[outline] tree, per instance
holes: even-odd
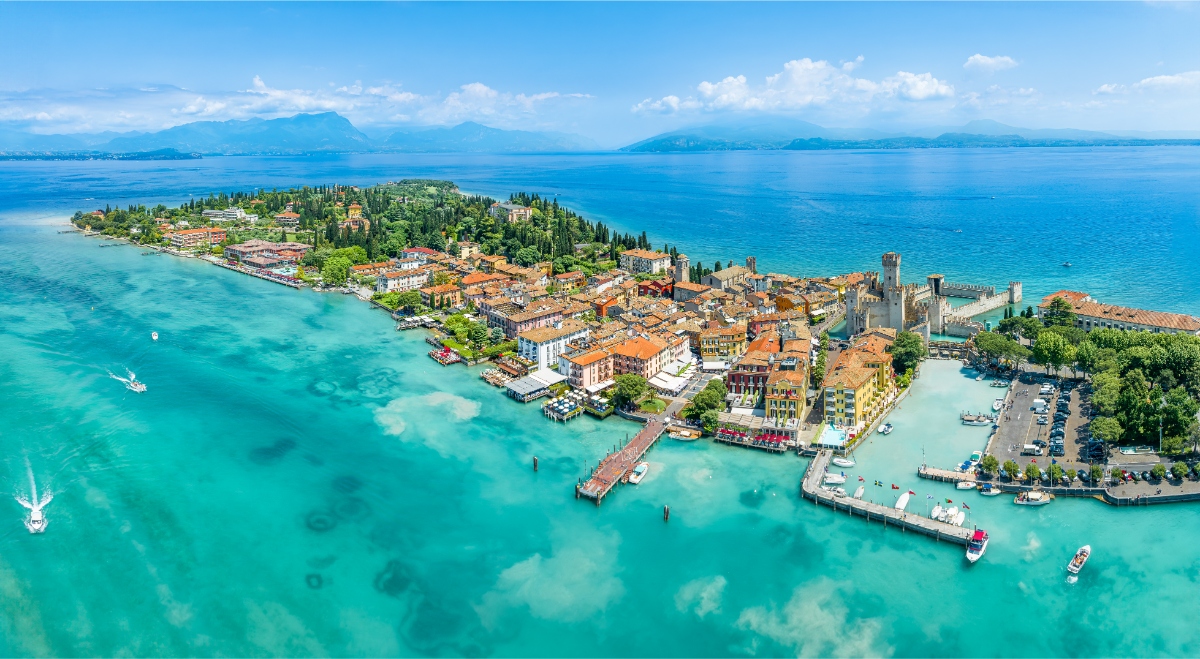
[[[893,358],[893,367],[896,372],[903,373],[917,365],[928,353],[921,335],[911,332],[903,331],[898,333],[896,339],[890,348]]]
[[[700,419],[705,432],[712,433],[716,430],[718,424],[719,412],[716,410],[708,410],[701,415]]]
[[[1055,373],[1065,365],[1073,362],[1075,349],[1061,334],[1048,330],[1044,330],[1038,334],[1033,347],[1033,358],[1038,362],[1052,369]]]
[[[1013,480],[1018,479],[1020,472],[1020,466],[1013,460],[1009,459],[1004,462],[1003,469],[1008,477]]]
[[[1041,475],[1041,471],[1037,464],[1031,462],[1031,463],[1027,465],[1024,471],[1025,476],[1031,483],[1040,479]]]
[[[1113,467],[1110,472],[1110,476],[1114,481],[1118,481],[1122,480],[1124,476],[1121,469],[1117,467]]]
[[[615,377],[615,386],[613,398],[614,404],[618,406],[624,406],[636,401],[642,397],[647,392],[648,388],[647,382],[644,377],[634,374],[622,374]]]
[[[685,418],[696,419],[702,418],[705,413],[711,411],[722,411],[724,407],[724,399],[727,394],[727,389],[722,380],[714,378],[707,383],[704,389],[697,393],[683,410],[682,414]]]
[[[488,332],[486,326],[481,323],[472,323],[468,333],[469,338],[472,343],[478,346],[486,342],[488,337]]]
[[[1150,471],[1152,477],[1157,480],[1161,480],[1166,477],[1167,470],[1165,466],[1161,462],[1154,465]]]
[[[530,247],[524,247],[516,251],[513,259],[516,264],[523,267],[529,267],[537,263],[542,259],[537,249]]]
[[[350,260],[341,256],[333,256],[326,259],[321,271],[322,281],[326,284],[337,286],[344,285],[348,277],[351,266]]]
[[[1121,425],[1115,418],[1108,416],[1100,416],[1093,419],[1090,423],[1090,430],[1093,437],[1107,443],[1114,444],[1120,441],[1122,434],[1122,429]]]
[[[1181,461],[1179,462],[1175,462],[1172,466],[1171,471],[1174,477],[1178,480],[1183,480],[1188,474],[1190,470],[1187,464]]]
[[[1000,466],[998,459],[990,454],[984,456],[980,462],[980,466],[983,471],[988,474],[993,475],[997,473]]]
[[[1055,297],[1042,314],[1044,323],[1048,326],[1057,326],[1070,327],[1074,325],[1075,321],[1075,315],[1071,303],[1065,299],[1060,297]]]
[[[489,335],[492,342],[495,343],[500,343],[504,337],[504,333],[502,329],[498,327],[493,327],[490,331]]]
[[[1061,466],[1053,462],[1047,470],[1052,484],[1056,484],[1060,483],[1064,472]]]
[[[1078,472],[1074,469],[1066,469],[1066,476],[1069,482],[1073,482],[1076,477]]]
[[[444,271],[439,271],[432,274],[432,286],[439,286],[451,283],[452,279],[452,275],[448,272]]]
[[[1104,469],[1098,464],[1094,464],[1090,466],[1089,471],[1090,480],[1097,483],[1104,478]]]
[[[422,303],[421,297],[418,291],[412,290],[401,292],[397,299],[397,308],[404,308],[410,310],[418,308]]]

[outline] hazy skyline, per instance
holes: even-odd
[[[828,125],[897,129],[991,119],[1020,126],[1126,130],[1200,130],[1200,6],[1177,3],[955,4],[951,3],[651,4],[344,4],[191,4],[4,4],[0,4],[0,21],[18,26],[0,46],[0,126],[43,133],[154,130],[192,121],[286,116],[300,112],[337,111],[371,134],[399,126],[451,124],[471,120],[502,128],[575,132],[612,147],[685,125],[772,114]]]

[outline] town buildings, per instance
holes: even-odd
[[[1075,326],[1087,331],[1103,328],[1123,330],[1145,331],[1159,333],[1184,333],[1200,335],[1200,320],[1190,315],[1166,312],[1152,311],[1099,303],[1086,293],[1066,290],[1062,290],[1046,296],[1038,306],[1038,317],[1042,318],[1054,299],[1061,298],[1070,303],[1072,312],[1075,316]]]
[[[634,274],[657,274],[665,271],[670,267],[671,259],[669,254],[641,249],[628,249],[620,254],[619,261],[621,269]]]
[[[843,350],[829,367],[822,384],[822,400],[824,407],[824,417],[827,422],[861,431],[871,424],[884,409],[888,398],[893,393],[892,356],[887,350],[891,342],[879,334],[871,334],[855,341],[849,349]]]
[[[416,269],[398,270],[381,273],[376,279],[375,292],[382,293],[401,292],[423,288],[428,283],[431,271],[427,265]]]
[[[518,334],[518,355],[537,364],[538,368],[549,368],[560,363],[559,356],[565,352],[567,345],[588,337],[590,332],[587,325],[580,321],[568,318],[552,326],[544,327],[528,330]]]
[[[206,248],[222,243],[226,238],[226,230],[218,228],[198,228],[196,229],[186,229],[170,233],[169,237],[172,247],[176,249],[192,249],[200,247]]]

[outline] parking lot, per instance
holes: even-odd
[[[1022,470],[1034,460],[1043,469],[1056,462],[1064,469],[1086,470],[1089,466],[1087,425],[1089,420],[1087,403],[1088,393],[1085,386],[1066,383],[1068,401],[1065,407],[1059,407],[1064,393],[1056,389],[1049,393],[1042,393],[1043,377],[1027,374],[1006,392],[1005,408],[1001,411],[998,426],[989,443],[987,452],[997,458],[1002,464],[1008,460],[1014,460]],[[1032,409],[1034,401],[1039,398],[1047,402],[1045,415],[1040,415]],[[1025,445],[1038,445],[1043,455],[1021,455]],[[1052,451],[1052,440],[1056,437],[1061,438],[1061,450]],[[1102,462],[1103,454],[1095,451],[1092,457]],[[1039,423],[1039,416],[1044,416],[1044,423]]]

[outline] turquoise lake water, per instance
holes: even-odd
[[[961,549],[813,507],[797,497],[805,460],[701,442],[663,442],[648,454],[653,470],[639,486],[623,486],[599,508],[571,497],[575,480],[637,426],[617,419],[550,424],[534,406],[513,403],[463,367],[443,368],[428,358],[421,333],[396,333],[388,317],[349,297],[296,291],[200,263],[58,232],[55,215],[127,186],[150,201],[196,190],[207,180],[248,188],[252,159],[209,159],[200,171],[166,184],[163,163],[3,163],[0,245],[0,481],[13,496],[28,494],[27,466],[54,494],[45,535],[27,534],[17,501],[0,506],[0,655],[276,655],[723,656],[727,655],[1064,656],[1197,654],[1197,508],[1191,505],[1119,511],[1095,501],[1058,501],[1044,508],[1018,508],[1006,497],[968,496],[972,519],[993,537],[984,560],[968,567]],[[933,497],[958,499],[958,490],[916,478],[919,462],[949,466],[985,445],[986,429],[961,426],[958,412],[988,408],[996,392],[951,362],[928,362],[910,397],[890,419],[897,429],[862,446],[851,474],[916,491],[913,511]],[[1195,203],[1144,188],[1129,194],[1160,199],[1180,236],[1195,234]],[[1066,584],[1064,565],[1084,542],[1095,555],[1077,584]],[[266,185],[303,179],[304,162],[263,172]],[[107,374],[134,370],[150,391],[135,396]],[[1180,285],[1152,301],[1188,305],[1195,292]],[[368,181],[412,175],[392,163],[362,175]],[[47,193],[55,184],[70,192],[63,201]],[[1163,267],[1194,268],[1170,255]],[[890,486],[868,495],[890,502]],[[326,160],[310,178],[330,177]],[[554,173],[535,168],[530,177],[542,181]]]

